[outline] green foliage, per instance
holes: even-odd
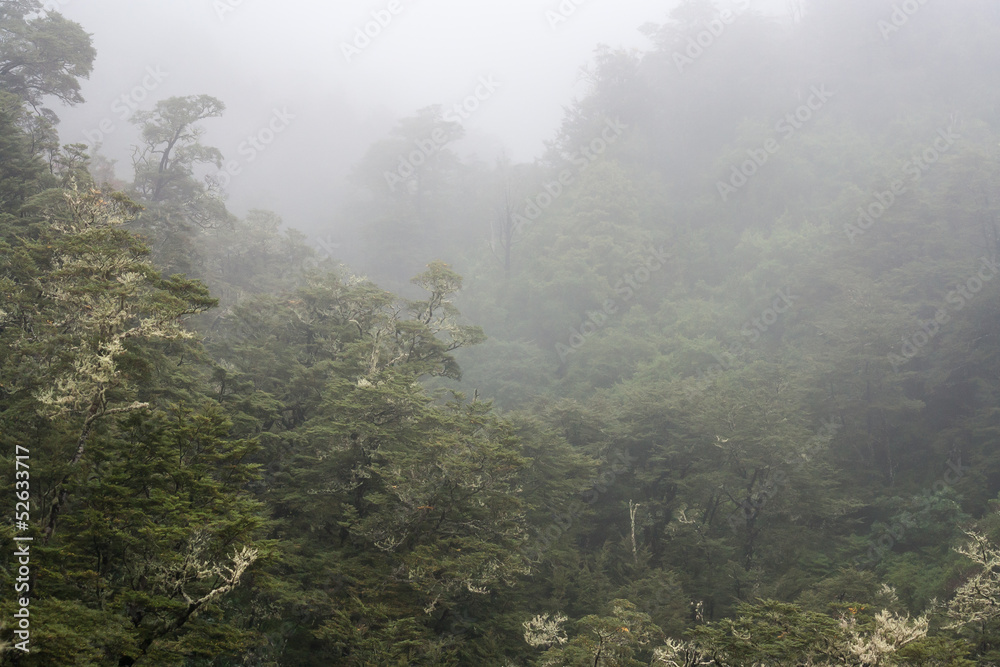
[[[156,383],[177,379],[142,370],[155,341],[191,338],[182,320],[213,305],[204,287],[180,277],[162,278],[148,261],[148,249],[121,227],[139,208],[121,193],[68,191],[38,194],[30,204],[40,217],[33,235],[7,237],[4,244],[7,289],[0,307],[5,355],[0,378],[5,471],[13,479],[14,443],[31,450],[36,512],[36,582],[32,589],[36,646],[26,664],[131,664],[137,660],[180,665],[184,656],[204,655],[209,635],[217,652],[237,649],[243,638],[205,618],[220,614],[216,602],[238,583],[260,552],[249,544],[264,521],[260,507],[245,491],[257,472],[247,461],[254,443],[229,439],[231,425],[219,408],[207,404],[197,413],[176,404],[150,413]],[[4,586],[14,587],[5,571]]]
[[[256,475],[255,467],[244,462],[254,445],[229,439],[230,426],[217,406],[207,405],[197,411],[177,406],[170,413],[134,414],[123,419],[112,434],[97,438],[77,477],[86,481],[73,484],[73,506],[60,528],[60,538],[50,541],[41,553],[44,564],[35,593],[45,606],[47,599],[76,601],[86,619],[86,610],[117,610],[104,622],[122,626],[124,641],[99,635],[104,653],[122,656],[123,663],[184,664],[183,656],[203,655],[210,644],[212,653],[238,649],[247,641],[240,632],[219,623],[222,613],[216,602],[241,580],[247,568],[259,557],[259,550],[245,543],[262,524],[261,507],[242,490]],[[34,652],[39,665],[58,661],[49,652],[46,626],[35,636],[41,650]],[[72,629],[80,644],[95,644],[85,623],[73,623]]]
[[[725,664],[811,664],[819,660],[840,656],[833,644],[841,634],[837,620],[821,613],[803,611],[796,606],[773,601],[763,601],[755,605],[744,604],[737,608],[737,618],[698,628],[692,634],[695,643],[708,655],[718,654]]]
[[[93,185],[113,175],[80,144],[61,148],[45,96],[75,104],[95,54],[83,29],[29,0],[0,3],[0,473],[13,480],[16,444],[32,451],[33,654],[0,653],[20,665],[685,665],[990,665],[1000,660],[998,596],[997,434],[1000,217],[996,90],[983,84],[1000,63],[1000,16],[988,1],[925,5],[891,41],[879,33],[884,4],[813,0],[787,25],[743,11],[699,58],[679,58],[722,13],[708,1],[681,2],[664,24],[644,28],[653,45],[644,52],[599,48],[584,76],[589,86],[535,165],[465,160],[452,148],[465,132],[441,106],[419,110],[373,146],[352,174],[359,191],[330,213],[353,238],[355,270],[317,253],[275,213],[257,210],[238,220],[225,207],[223,184],[199,175],[224,157],[201,139],[225,106],[210,95],[171,98],[133,116],[140,137],[128,194]],[[772,140],[778,144],[746,183],[720,197],[720,186]],[[0,586],[10,591],[17,569],[8,549],[0,559]],[[956,139],[917,171],[913,161],[944,135]],[[804,107],[821,84],[836,94],[819,108]],[[884,210],[867,224],[858,216],[878,200]],[[430,140],[435,149],[411,165],[407,157]],[[792,126],[788,114],[805,108],[811,120]],[[898,177],[906,190],[883,202]]]
[[[201,165],[212,164],[221,169],[223,157],[218,149],[201,144],[200,139],[204,132],[201,121],[222,116],[226,106],[216,98],[206,95],[171,98],[158,102],[152,110],[136,112],[130,121],[140,128],[142,141],[132,161],[135,171],[132,193],[147,209],[136,228],[149,239],[158,263],[171,271],[202,275],[204,259],[199,251],[198,237],[206,231],[228,223],[230,216],[221,198],[217,184],[207,184],[195,176],[195,169]]]
[[[639,659],[644,657],[647,665],[652,644],[661,638],[660,630],[651,621],[648,615],[637,611],[634,605],[626,600],[613,600],[609,606],[609,614],[605,616],[591,615],[580,619],[575,625],[578,634],[567,641],[547,642],[561,644],[547,650],[536,664],[570,667],[582,667],[598,664],[613,667],[630,667],[645,664]],[[544,645],[548,637],[543,637],[535,640],[535,645]]]
[[[89,78],[96,55],[89,36],[79,24],[68,20],[56,12],[42,12],[42,3],[35,0],[9,0],[0,11],[0,90],[16,95],[37,110],[46,96],[53,96],[67,104],[81,103],[79,78]],[[42,108],[42,114],[55,119],[51,111]]]
[[[0,152],[5,158],[0,164],[0,207],[3,211],[5,234],[9,233],[6,228],[13,222],[13,217],[21,206],[31,197],[45,187],[44,181],[45,171],[44,164],[33,150],[32,142],[23,130],[30,122],[24,103],[19,97],[8,92],[0,90]]]

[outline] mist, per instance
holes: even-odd
[[[989,667],[1000,663],[1000,96],[1000,4],[993,0],[534,0],[528,1],[0,0],[0,476],[4,492],[0,558],[0,666],[311,667],[388,665],[534,667],[878,667]]]
[[[119,171],[127,176],[136,129],[122,118],[174,95],[211,94],[228,105],[224,119],[206,123],[205,143],[219,148],[229,158],[245,159],[238,148],[269,121],[274,109],[287,109],[295,121],[229,188],[230,206],[237,213],[260,207],[278,211],[293,225],[308,230],[329,223],[329,194],[339,192],[344,178],[369,145],[388,131],[398,119],[434,104],[452,107],[474,94],[480,77],[494,78],[499,87],[476,111],[461,119],[469,135],[458,151],[490,161],[503,154],[517,161],[533,161],[553,136],[567,106],[585,90],[579,75],[598,43],[626,49],[650,46],[638,27],[665,20],[671,5],[652,0],[625,3],[584,2],[563,17],[558,4],[524,0],[484,5],[453,0],[399,4],[400,10],[363,51],[351,54],[359,30],[388,8],[386,2],[355,3],[182,0],[167,2],[115,0],[98,3],[66,0],[56,3],[58,10],[93,33],[98,55],[93,76],[82,84],[86,105],[61,111],[63,141],[102,142],[102,152],[119,162]],[[114,121],[114,132],[96,134],[105,119]],[[162,71],[162,80],[148,79],[148,67]],[[156,81],[148,94],[142,81]]]

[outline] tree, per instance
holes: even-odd
[[[159,202],[167,200],[182,201],[189,198],[194,190],[193,171],[195,165],[209,163],[221,168],[222,155],[217,149],[203,146],[198,142],[204,131],[197,123],[208,118],[221,117],[226,105],[213,97],[201,96],[176,97],[158,102],[152,111],[138,111],[130,121],[141,128],[143,145],[135,149],[133,160],[136,173],[135,186],[142,199],[152,202]]]
[[[214,97],[200,95],[172,98],[158,102],[152,110],[136,112],[130,121],[141,128],[142,145],[133,149],[133,165],[135,172],[133,191],[137,199],[148,208],[138,223],[137,229],[149,237],[158,263],[168,270],[201,274],[203,260],[195,239],[206,230],[229,223],[229,215],[216,186],[199,181],[194,174],[197,166],[209,164],[221,169],[223,156],[218,149],[202,145],[199,138],[205,133],[200,121],[221,116],[226,106]]]
[[[39,113],[54,121],[56,116],[49,110],[39,108],[45,96],[54,96],[65,104],[74,105],[84,101],[80,93],[79,78],[89,78],[96,53],[89,37],[79,24],[68,20],[56,12],[43,12],[41,3],[36,0],[7,0],[0,9],[0,89],[18,96]]]
[[[333,268],[336,264],[332,259],[320,260],[302,233],[292,229],[282,229],[283,221],[276,213],[264,210],[252,210],[242,219],[233,219],[230,224],[222,225],[206,231],[201,240],[205,255],[203,278],[218,298],[223,311],[245,297],[268,293],[273,294],[293,289],[304,280],[310,266]]]
[[[230,438],[231,425],[217,405],[207,403],[196,408],[175,406],[164,411],[137,411],[120,417],[94,438],[74,484],[73,502],[63,518],[61,534],[50,542],[38,566],[40,570],[32,604],[37,629],[30,664],[70,664],[76,655],[93,661],[87,664],[147,665],[182,665],[186,659],[240,652],[257,643],[252,633],[240,629],[228,618],[226,597],[249,576],[251,567],[263,555],[254,535],[263,522],[262,509],[245,488],[257,477],[256,467],[246,462],[256,444]],[[97,627],[90,631],[87,618],[95,619]]]
[[[53,491],[43,532],[50,540],[68,493],[66,486],[84,456],[87,443],[98,422],[113,415],[147,408],[147,404],[127,398],[135,392],[120,365],[132,341],[190,336],[182,327],[182,318],[202,311],[214,303],[204,289],[178,278],[161,279],[147,259],[148,250],[120,226],[138,214],[139,207],[119,193],[69,192],[62,205],[62,219],[52,225],[50,238],[21,250],[45,259],[52,269],[21,285],[32,303],[13,303],[8,316],[21,321],[22,337],[11,344],[23,364],[42,351],[61,361],[50,368],[35,395],[43,415],[79,419],[79,429],[65,478]],[[38,339],[35,322],[51,331],[51,337]]]
[[[519,207],[522,202],[525,188],[523,177],[519,178],[521,170],[513,168],[509,160],[505,157],[497,160],[497,171],[500,178],[500,187],[499,198],[495,208],[495,215],[491,220],[490,247],[493,254],[502,267],[505,282],[510,280],[512,270],[514,247],[519,238],[521,213]]]
[[[545,493],[536,486],[546,474],[530,468],[527,452],[555,466],[545,436],[502,420],[488,403],[429,392],[419,383],[422,378],[462,376],[452,352],[483,340],[479,328],[462,324],[452,299],[463,283],[460,277],[443,262],[434,262],[412,282],[427,292],[424,299],[402,300],[361,279],[309,273],[305,285],[280,297],[262,296],[239,303],[213,327],[211,346],[219,361],[219,399],[249,434],[260,434],[265,485],[262,495],[276,514],[275,532],[293,558],[270,571],[273,578],[293,582],[300,592],[259,590],[260,604],[285,611],[260,623],[292,645],[289,656],[300,665],[333,661],[357,665],[389,659],[444,664],[486,649],[485,641],[462,644],[447,631],[454,620],[501,597],[531,569],[526,553],[528,500]]]
[[[0,343],[7,352],[0,364],[0,410],[4,470],[12,469],[15,443],[32,453],[32,504],[38,560],[31,591],[38,648],[22,664],[68,664],[78,657],[89,664],[178,664],[182,656],[219,654],[244,640],[221,620],[223,597],[238,585],[261,551],[252,543],[263,514],[246,490],[257,469],[246,461],[255,443],[230,437],[231,423],[197,391],[198,377],[156,367],[178,368],[178,359],[199,354],[184,321],[214,304],[203,286],[176,276],[163,279],[151,264],[148,248],[122,228],[140,209],[122,193],[53,189],[34,196],[26,207],[22,233],[6,235],[0,245],[3,291],[0,301]],[[199,397],[197,410],[170,403],[171,393]]]
[[[392,288],[398,288],[421,267],[434,258],[454,256],[456,240],[467,240],[471,234],[479,231],[470,221],[478,212],[473,204],[479,201],[473,188],[479,185],[463,183],[464,171],[450,145],[464,136],[464,128],[438,105],[418,110],[414,116],[401,119],[386,138],[372,145],[351,174],[350,181],[362,190],[364,203],[349,212],[352,218],[361,224],[362,241],[369,250],[361,268],[374,271]]]
[[[539,616],[524,624],[526,642],[535,647],[552,646],[539,659],[538,664],[543,666],[588,667],[599,665],[610,667],[632,667],[644,664],[638,657],[643,656],[648,664],[653,641],[662,640],[662,633],[651,621],[647,615],[637,611],[635,605],[626,600],[616,600],[610,603],[608,616],[591,615],[579,620],[575,625],[580,633],[568,640],[560,627],[565,617],[558,614],[550,620],[547,616]]]
[[[947,603],[946,613],[950,621],[948,628],[969,632],[975,640],[980,653],[989,656],[996,655],[997,639],[997,622],[1000,618],[1000,547],[981,530],[966,530],[967,541],[955,550],[974,564],[974,569]]]
[[[32,139],[24,130],[30,123],[23,101],[12,93],[0,92],[0,153],[5,157],[0,166],[0,211],[8,215],[15,215],[29,198],[44,188],[45,165],[39,158],[39,152]]]
[[[929,618],[924,616],[914,619],[887,609],[877,611],[869,604],[843,602],[832,605],[828,614],[801,610],[800,606],[769,600],[761,600],[753,604],[744,603],[739,606],[735,617],[695,628],[690,634],[691,642],[672,641],[661,651],[659,664],[732,666],[757,664],[806,665],[818,667],[845,665],[856,667],[872,667],[915,664],[898,658],[901,650],[922,643],[928,632]],[[939,655],[926,644],[910,655]],[[895,601],[895,593],[886,587],[881,597]]]

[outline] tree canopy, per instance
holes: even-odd
[[[743,667],[749,665],[986,667],[1000,661],[1000,455],[997,450],[1000,298],[1000,108],[993,80],[1000,57],[1000,16],[991,2],[926,3],[904,23],[889,3],[807,0],[784,23],[758,14],[746,3],[681,2],[664,23],[644,27],[652,45],[643,52],[599,47],[583,76],[588,86],[535,163],[475,159],[455,148],[466,129],[439,105],[402,119],[358,161],[350,193],[329,204],[329,216],[354,236],[333,258],[270,211],[230,212],[223,183],[203,173],[227,157],[206,141],[206,126],[225,122],[225,103],[207,94],[163,99],[134,114],[133,173],[113,187],[107,164],[78,145],[61,146],[47,98],[77,105],[96,53],[84,29],[32,0],[0,2],[0,469],[12,520],[0,524],[0,665],[354,666],[423,665]]]

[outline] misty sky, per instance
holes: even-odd
[[[482,76],[500,85],[464,123],[469,138],[460,149],[491,160],[502,150],[518,161],[532,161],[556,132],[565,106],[582,90],[578,70],[589,61],[596,44],[645,49],[649,42],[637,29],[646,22],[664,22],[675,0],[579,0],[573,14],[553,27],[545,12],[559,12],[559,0],[506,0],[502,3],[464,0],[397,0],[396,15],[389,13],[390,0],[340,2],[302,0],[51,0],[47,2],[93,34],[98,57],[91,80],[84,83],[85,105],[75,109],[60,108],[62,142],[93,142],[103,135],[104,152],[119,161],[119,176],[129,176],[129,146],[136,141],[133,126],[120,120],[136,108],[149,108],[160,98],[205,93],[219,98],[228,105],[224,119],[207,121],[205,142],[240,162],[240,174],[229,184],[230,208],[239,214],[254,206],[275,210],[300,229],[322,226],[333,194],[351,165],[401,117],[434,103],[450,107],[475,93]],[[393,18],[349,63],[341,44],[354,42],[356,29],[373,20],[372,11]],[[268,126],[277,111],[295,116],[263,151],[240,151],[241,143]]]

